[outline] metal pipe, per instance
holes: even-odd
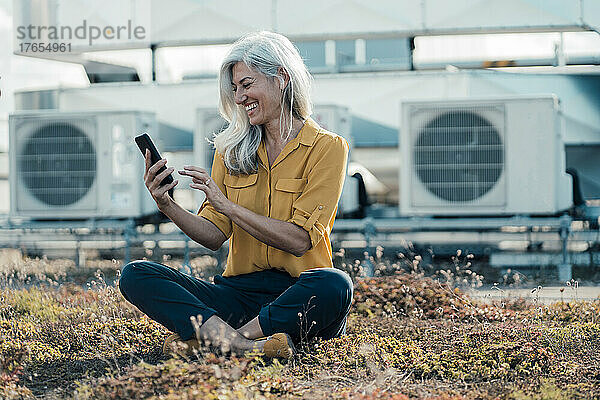
[[[561,218],[561,222],[560,235],[562,243],[562,263],[558,267],[559,280],[566,282],[570,281],[572,278],[572,266],[569,261],[568,246],[568,241],[570,226],[571,221],[569,217],[565,218]]]
[[[480,60],[468,61],[460,60],[439,62],[425,63],[414,62],[414,68],[417,70],[437,70],[444,69],[449,65],[462,69],[502,68],[505,67],[521,67],[544,66],[558,66],[557,57],[547,57],[545,58],[532,58],[508,60]],[[600,56],[591,56],[563,56],[560,61],[564,61],[564,66],[571,65],[600,65]]]
[[[152,82],[156,82],[156,73],[157,57],[156,53],[157,47],[157,45],[158,44],[154,43],[150,45],[151,53],[151,58],[152,78]]]

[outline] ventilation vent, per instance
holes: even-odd
[[[78,128],[68,123],[52,123],[39,128],[28,138],[21,153],[17,155],[17,162],[21,180],[33,196],[43,203],[54,206],[67,206],[75,203],[84,197],[93,185],[96,174],[96,158],[94,146],[85,133]]]
[[[449,112],[444,112],[427,122],[417,135],[413,150],[414,167],[416,176],[430,193],[444,200],[454,202],[468,202],[480,198],[491,190],[498,181],[504,167],[504,147],[500,133],[487,119],[469,110],[454,110]]]

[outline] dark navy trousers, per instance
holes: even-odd
[[[215,314],[237,330],[258,315],[261,328],[266,336],[280,332],[288,333],[296,343],[318,337],[325,339],[341,336],[345,331],[347,315],[352,301],[353,285],[348,275],[334,268],[317,268],[302,272],[298,278],[291,277],[286,271],[268,270],[230,277],[215,275],[213,283],[198,279],[156,262],[138,260],[124,266],[119,283],[120,291],[127,300],[153,319],[186,340],[194,337],[194,329],[189,317],[201,315],[203,322]]]

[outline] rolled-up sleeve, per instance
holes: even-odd
[[[211,222],[228,238],[232,235],[232,222],[227,216],[215,210],[208,200],[207,198],[201,206],[197,214]],[[226,169],[223,159],[217,151],[215,151],[211,173],[211,179],[216,183],[223,194],[226,195],[226,189],[224,185],[224,180]]]
[[[310,170],[305,188],[297,199],[293,202],[292,211],[292,217],[286,222],[291,222],[305,229],[309,234],[313,249],[325,236],[327,227],[335,216],[345,177],[349,147],[347,142],[342,136],[335,136],[330,139],[324,140],[316,144],[310,159]]]

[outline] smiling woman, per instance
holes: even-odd
[[[152,166],[148,155],[146,160],[145,183],[161,211],[193,240],[215,251],[229,238],[230,243],[226,269],[210,283],[181,273],[164,265],[147,261],[134,261],[124,267],[119,286],[125,298],[151,317],[176,333],[167,339],[163,350],[168,351],[171,343],[184,339],[189,349],[199,348],[203,341],[240,354],[250,350],[265,352],[268,357],[292,357],[295,343],[315,337],[332,338],[344,334],[354,286],[347,275],[333,268],[330,236],[346,171],[348,144],[344,138],[321,128],[310,116],[312,109],[309,93],[312,79],[294,46],[285,36],[269,32],[247,35],[232,45],[220,68],[220,111],[230,126],[212,140],[216,149],[211,173],[196,166],[187,166],[178,173],[192,179],[191,188],[205,192],[206,198],[197,215],[191,214],[175,203],[168,193],[179,181],[161,186],[161,180],[174,170],[157,171],[167,163],[163,159]],[[189,320],[201,321],[194,326]]]

